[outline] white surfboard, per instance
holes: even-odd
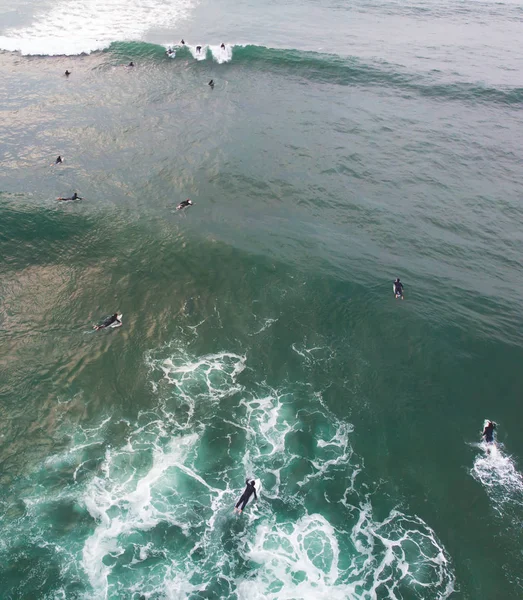
[[[260,479],[255,479],[255,483],[254,487],[256,491],[256,494],[259,498],[262,487],[262,483]]]
[[[120,327],[122,324],[122,320],[123,314],[118,314],[117,316],[118,320],[110,325],[109,327],[112,328]],[[121,322],[118,322],[119,321]]]

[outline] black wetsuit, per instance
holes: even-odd
[[[177,206],[177,210],[180,210],[187,207],[192,205],[192,202],[188,200],[184,200]]]
[[[244,510],[246,505],[252,494],[257,498],[255,487],[255,480],[246,480],[246,487],[243,493],[237,503],[236,506],[237,509]]]
[[[116,315],[112,315],[105,320],[100,327],[101,328],[105,328],[111,325],[116,322],[120,322],[117,317]]]
[[[403,285],[400,281],[396,281],[394,282],[395,290],[395,294],[398,295],[402,296],[403,294]]]
[[[496,426],[493,422],[489,422],[489,423],[490,424],[485,427],[482,435],[487,443],[491,443],[494,442],[494,431],[496,427]]]

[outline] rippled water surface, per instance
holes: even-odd
[[[519,2],[248,3],[173,1],[65,0],[53,3],[0,4],[0,108],[0,524],[0,582],[4,598],[85,599],[372,599],[517,598],[523,593],[521,435],[522,269],[523,7]],[[238,518],[231,512],[248,476],[262,479],[261,497]],[[498,422],[498,446],[481,444],[479,431],[486,417]],[[94,332],[92,326],[117,310],[123,314],[123,327]],[[405,284],[405,300],[394,300],[391,283],[399,275]],[[177,203],[190,196],[195,206],[176,212]],[[77,191],[83,200],[57,203]]]

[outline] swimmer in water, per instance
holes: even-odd
[[[64,159],[60,156],[62,155],[59,155],[56,160],[54,164],[57,165],[55,164],[60,164],[64,162]]]
[[[133,67],[135,66],[133,62],[131,61],[128,66],[129,67]]]
[[[222,50],[225,50],[225,45],[223,42],[220,47],[221,47]]]
[[[115,313],[115,314],[109,317],[100,325],[93,326],[93,330],[97,331],[101,329],[109,327],[111,325],[116,322],[121,324],[121,322],[118,318],[118,313]]]
[[[193,202],[189,199],[187,199],[183,201],[177,206],[176,210],[180,210],[193,205]]]
[[[394,291],[396,299],[399,298],[404,299],[403,294],[403,284],[401,283],[399,278],[397,278],[394,282]]]
[[[70,73],[67,69],[65,72],[65,76],[68,77],[71,73],[71,71]]]
[[[195,47],[197,48],[196,49],[197,53],[200,53],[202,48],[203,47],[199,45]]]
[[[257,500],[257,496],[255,488],[255,481],[253,480],[246,479],[246,487],[240,498],[235,506],[234,511],[236,513],[241,514],[245,507],[252,494],[254,494],[255,500]]]
[[[182,44],[180,45],[185,45],[185,42],[183,38],[180,43]]]
[[[169,47],[166,52],[169,56],[170,55],[174,54],[174,50],[170,47]]]
[[[496,423],[492,421],[488,420],[487,420],[486,424],[482,433],[482,436],[487,443],[493,443],[494,441],[494,431],[496,428]]]
[[[66,198],[61,197],[57,198],[57,201],[66,201],[79,200],[83,200],[83,198],[78,196],[79,195],[75,192],[72,197],[68,197]]]
[[[211,79],[208,84],[213,90],[214,88],[214,81]]]

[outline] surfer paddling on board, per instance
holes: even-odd
[[[403,294],[403,285],[400,281],[400,280],[399,276],[394,282],[393,286],[396,299],[401,298],[402,300],[404,299]]]
[[[246,479],[246,487],[240,498],[234,508],[234,513],[241,514],[250,498],[253,493],[255,498],[257,501],[257,496],[255,486],[255,480],[251,479]]]
[[[57,201],[66,201],[79,200],[83,200],[83,198],[78,196],[79,195],[75,192],[72,197],[68,197],[66,198],[61,197],[57,198]]]
[[[488,420],[486,420],[484,425],[484,429],[482,433],[482,436],[487,443],[494,443],[494,431],[496,428],[496,423],[492,421]]]
[[[193,202],[189,199],[187,199],[183,201],[176,207],[176,210],[180,210],[193,205]]]
[[[56,160],[54,164],[57,165],[55,164],[60,164],[64,162],[64,159],[60,156],[62,155],[59,155]]]
[[[118,313],[118,312],[113,315],[107,318],[101,325],[97,325],[93,326],[93,330],[97,331],[101,329],[106,328],[114,324],[115,323],[122,324],[121,317]]]

